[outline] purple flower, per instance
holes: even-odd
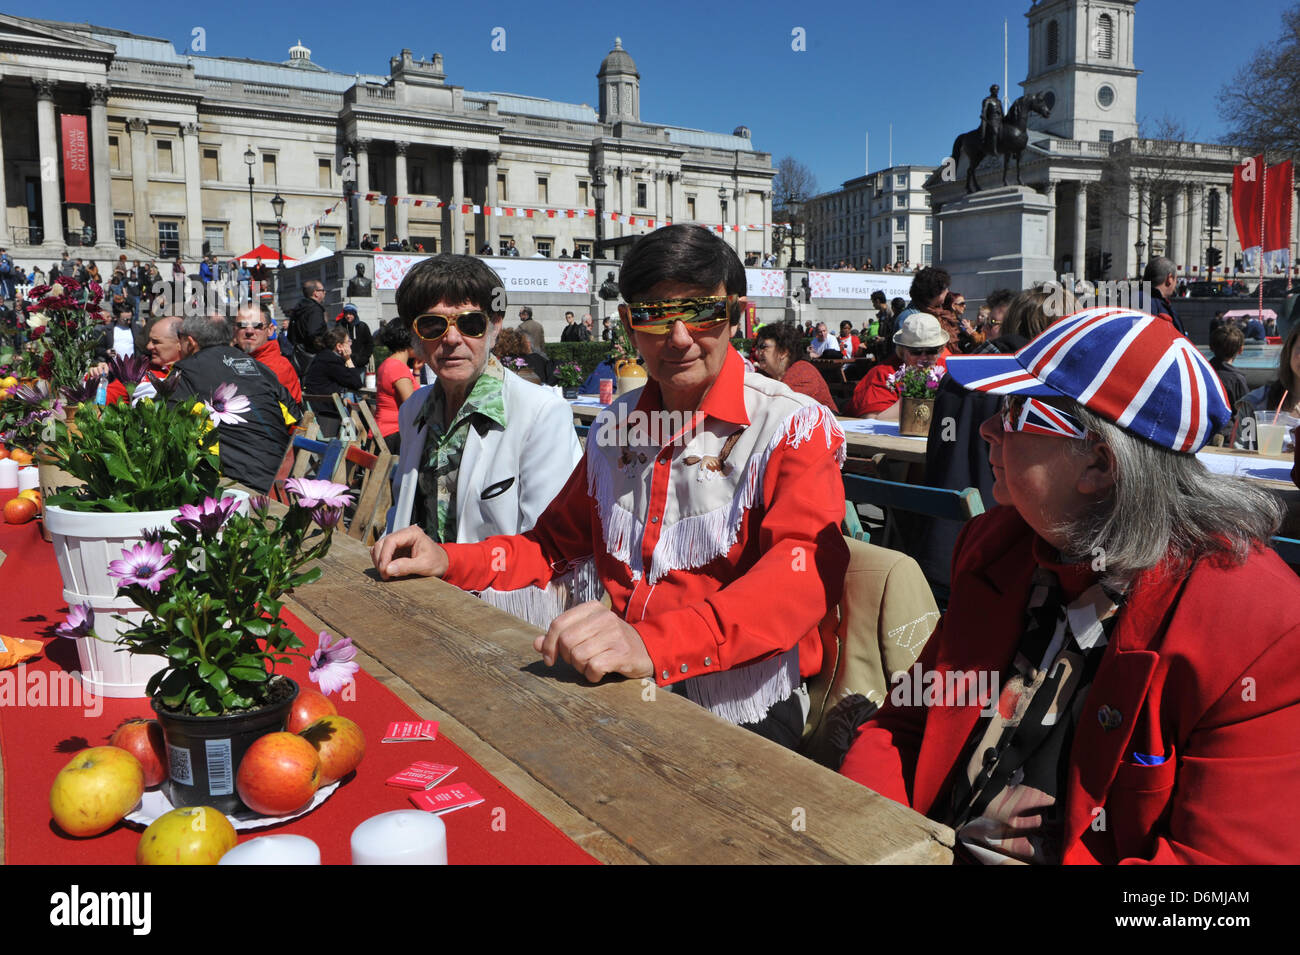
[[[235,498],[218,499],[207,497],[200,506],[184,505],[179,508],[179,516],[172,521],[179,527],[186,527],[196,530],[205,537],[215,532],[225,523],[238,507],[239,501]]]
[[[327,695],[343,688],[351,681],[359,666],[354,660],[357,651],[349,638],[343,638],[334,643],[328,632],[320,631],[318,648],[312,655],[309,662],[309,678],[318,684],[322,694]]]
[[[252,495],[249,500],[250,507],[252,511],[260,516],[264,516],[269,512],[270,502],[270,498],[266,495]]]
[[[91,605],[78,603],[70,606],[68,615],[64,623],[56,626],[55,631],[58,636],[72,639],[91,636],[94,624],[94,614]]]
[[[64,400],[71,404],[79,404],[92,402],[97,394],[99,379],[95,378],[89,378],[74,387],[66,387],[61,390]]]
[[[147,354],[137,354],[128,356],[115,355],[110,358],[109,363],[112,376],[125,385],[135,385],[143,380],[150,364],[150,360]]]
[[[333,529],[339,522],[343,513],[343,509],[325,504],[319,504],[311,510],[312,520],[323,529]]]
[[[226,382],[215,388],[212,401],[206,405],[210,417],[216,425],[244,423],[245,419],[242,415],[252,409],[248,396],[238,395],[235,383]]]
[[[110,575],[117,579],[120,587],[136,585],[142,586],[154,593],[158,593],[162,581],[177,572],[176,568],[166,566],[171,560],[171,554],[164,555],[162,544],[158,542],[137,544],[132,548],[122,550],[122,559],[111,562],[108,569]]]
[[[285,489],[295,496],[297,505],[306,508],[313,508],[320,504],[325,504],[331,507],[342,508],[352,503],[352,496],[347,486],[329,481],[300,478],[291,478],[285,481]]]

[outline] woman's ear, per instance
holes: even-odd
[[[1117,475],[1117,460],[1113,450],[1103,441],[1098,440],[1091,444],[1086,454],[1086,459],[1077,481],[1077,490],[1084,496],[1098,498],[1108,495],[1115,487]]]

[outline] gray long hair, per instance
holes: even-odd
[[[1060,529],[1067,541],[1063,556],[1072,561],[1093,561],[1107,583],[1122,586],[1168,557],[1186,565],[1200,556],[1223,552],[1241,563],[1255,545],[1266,545],[1281,523],[1284,509],[1270,492],[1244,479],[1213,474],[1193,455],[1175,452],[1142,439],[1071,401],[1062,406],[1113,451],[1117,470],[1113,492],[1080,519]],[[1078,452],[1086,454],[1087,444],[1077,442]]]

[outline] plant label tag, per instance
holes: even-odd
[[[166,743],[166,748],[170,779],[182,785],[193,786],[194,782],[191,765],[189,749],[184,747],[173,747],[170,743]]]
[[[416,761],[406,769],[390,777],[386,781],[388,785],[415,790],[429,790],[457,770],[456,766],[425,761]]]
[[[437,721],[395,721],[389,724],[388,730],[384,737],[382,742],[396,742],[418,740],[425,740],[432,741],[437,739],[437,730],[439,725]]]
[[[486,800],[465,782],[443,786],[428,792],[415,792],[410,794],[409,799],[417,808],[431,812],[437,815],[481,804]]]

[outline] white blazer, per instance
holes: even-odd
[[[461,461],[457,483],[457,543],[474,543],[496,534],[515,534],[530,530],[567,481],[582,456],[570,405],[550,389],[528,382],[508,371],[502,384],[507,427],[493,423],[482,437],[471,425]],[[415,430],[413,420],[432,396],[432,384],[419,389],[398,409],[401,444],[398,466],[393,476],[394,507],[388,513],[387,533],[410,525],[421,457],[427,429]]]

